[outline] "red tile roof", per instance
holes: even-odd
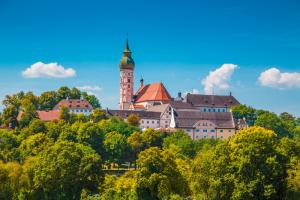
[[[60,110],[52,110],[48,111],[37,111],[38,116],[40,120],[45,121],[52,121],[59,120]]]
[[[170,95],[163,84],[160,82],[156,83],[149,84],[141,87],[140,87],[136,94],[136,101],[134,102],[140,103],[138,102],[155,101],[171,101],[172,99]]]
[[[93,109],[92,105],[86,100],[84,99],[63,99],[65,100],[61,100],[54,108],[54,110],[57,110],[61,108],[61,107],[65,107],[71,109]]]

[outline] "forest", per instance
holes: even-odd
[[[4,108],[0,116],[0,199],[53,200],[75,199],[90,200],[180,200],[184,199],[189,200],[294,200],[300,199],[300,119],[290,114],[285,112],[278,115],[269,111],[256,109],[246,105],[242,105],[231,107],[235,119],[246,119],[249,127],[239,131],[232,137],[223,141],[210,139],[192,140],[182,129],[174,132],[164,132],[152,129],[141,131],[139,127],[139,118],[131,114],[126,121],[116,117],[107,116],[96,97],[80,91],[75,88],[62,87],[55,91],[48,91],[37,96],[30,92],[22,92],[12,95],[7,95],[3,101]],[[60,119],[52,122],[44,122],[38,119],[35,111],[52,109],[59,100],[67,98],[81,98],[87,99],[95,108],[92,114],[88,116],[70,114],[67,108],[61,110]],[[21,119],[17,120],[19,112],[23,112]]]

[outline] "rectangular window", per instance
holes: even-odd
[[[130,83],[130,79],[128,79],[128,83]]]
[[[211,133],[212,131],[212,133],[216,131],[214,130],[210,130]]]
[[[149,121],[147,121],[147,124],[149,124]]]
[[[204,128],[203,132],[207,132],[206,128],[205,130]]]
[[[223,130],[221,128],[220,132],[223,133]]]

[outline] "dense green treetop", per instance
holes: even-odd
[[[121,159],[124,155],[127,148],[127,140],[125,136],[115,131],[109,133],[107,133],[103,142],[104,150],[105,148],[107,158],[110,163],[114,163],[121,164],[122,160]]]
[[[53,145],[53,141],[44,134],[42,133],[37,133],[39,134],[32,135],[28,137],[20,143],[19,149],[21,160],[25,160],[26,157],[30,156],[34,156],[38,155],[38,154],[49,146],[51,146]]]
[[[181,130],[180,130],[173,132],[171,135],[165,138],[164,137],[163,146],[165,148],[170,148],[171,145],[174,145],[178,147],[181,154],[191,157],[194,157],[196,152],[195,151],[195,147],[194,142],[191,137]]]
[[[135,126],[139,126],[139,123],[140,119],[137,115],[133,114],[130,114],[127,119],[127,121],[130,125]]]
[[[101,179],[101,157],[90,147],[75,143],[63,141],[64,142],[59,142],[45,150],[38,156],[36,161],[34,164],[34,182],[35,188],[39,188],[39,190],[43,191],[44,198],[50,198],[58,199],[72,197],[80,196],[82,189],[86,188],[92,191],[97,191],[98,184]]]

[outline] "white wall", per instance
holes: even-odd
[[[144,119],[144,118],[140,120],[140,127],[141,129],[148,128],[155,128],[153,129],[158,128],[160,127],[159,120],[157,119]]]

